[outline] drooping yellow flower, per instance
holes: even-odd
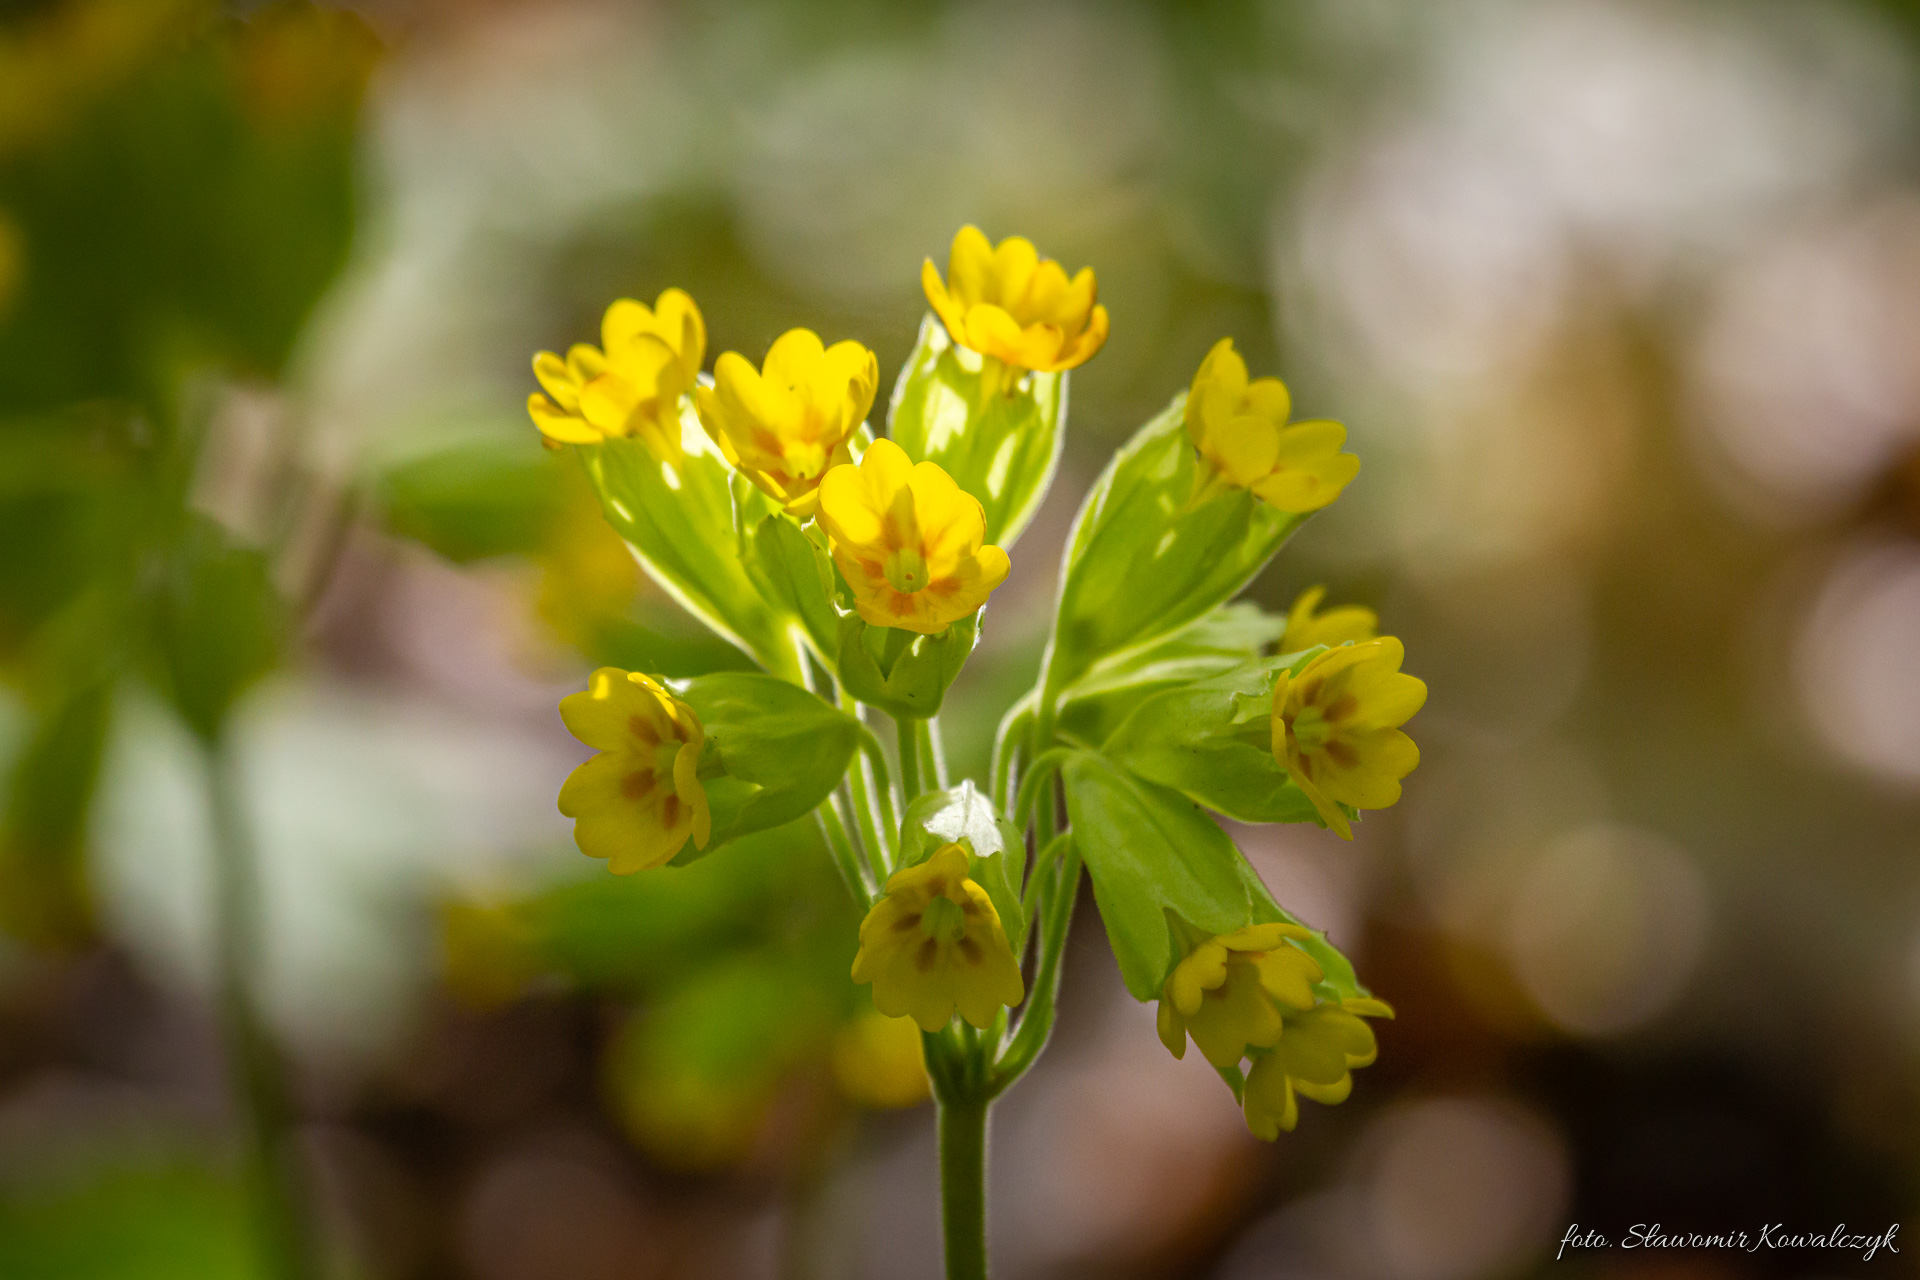
[[[909,1017],[929,1033],[945,1026],[956,1013],[982,1030],[992,1024],[1001,1007],[1017,1005],[1025,996],[1020,970],[992,901],[984,888],[968,876],[972,857],[963,845],[949,843],[923,863],[895,872],[886,883],[885,894],[864,919],[851,979],[857,983],[872,983],[874,1005],[883,1015]]]
[[[1323,419],[1288,424],[1291,405],[1288,389],[1277,377],[1249,381],[1245,361],[1233,350],[1232,339],[1221,339],[1209,352],[1192,383],[1185,409],[1186,428],[1201,458],[1191,505],[1197,506],[1230,488],[1248,489],[1277,509],[1293,513],[1313,512],[1331,503],[1358,472],[1358,457],[1340,452],[1346,429],[1339,423]]]
[[[1011,564],[1004,549],[984,543],[984,507],[934,462],[911,463],[905,451],[888,439],[875,440],[858,465],[840,465],[828,473],[819,489],[819,517],[835,560],[854,593],[859,615],[869,623],[933,635],[978,609],[1007,575]]]
[[[925,1069],[921,1032],[910,1017],[890,1017],[870,1008],[840,1027],[834,1035],[829,1059],[834,1080],[844,1095],[859,1105],[880,1109],[910,1107],[928,1099],[931,1085]]]
[[[1250,1048],[1268,1048],[1280,1041],[1284,1013],[1311,1008],[1315,998],[1310,986],[1323,976],[1318,962],[1287,939],[1311,937],[1309,930],[1282,922],[1247,927],[1200,942],[1177,964],[1165,982],[1158,1008],[1158,1033],[1175,1058],[1183,1058],[1189,1034],[1211,1065],[1223,1069],[1237,1065]]]
[[[532,367],[548,395],[531,394],[527,406],[531,417],[546,438],[562,444],[597,444],[605,439],[639,436],[659,460],[677,463],[682,456],[680,416],[681,398],[692,389],[704,358],[706,337],[703,320],[691,297],[679,289],[667,289],[651,309],[632,299],[619,299],[608,308],[602,320],[603,348],[576,343],[564,359],[548,351],[537,354]]]
[[[1272,749],[1276,759],[1310,800],[1325,823],[1343,838],[1351,839],[1350,825],[1340,803],[1361,809],[1389,807],[1401,797],[1400,780],[1419,763],[1418,747],[1399,727],[1423,706],[1427,692],[1424,682],[1399,671],[1405,652],[1397,637],[1382,637],[1332,649],[1317,656],[1294,676],[1282,670],[1275,680],[1272,716]]]
[[[1023,237],[1008,237],[995,248],[978,228],[968,224],[958,232],[952,244],[947,278],[944,284],[931,258],[924,261],[921,281],[929,301],[955,343],[1018,368],[1051,373],[1076,367],[1095,355],[1109,335],[1107,310],[1096,302],[1097,286],[1092,268],[1084,268],[1070,280],[1057,261],[1040,259],[1034,245]]]
[[[1373,610],[1357,605],[1338,606],[1322,614],[1315,611],[1327,592],[1325,586],[1315,586],[1303,592],[1295,599],[1288,613],[1286,627],[1280,646],[1281,653],[1298,653],[1318,645],[1334,646],[1374,638],[1378,633],[1378,618]]]
[[[1383,1002],[1370,998],[1349,998],[1338,1003],[1324,1002],[1299,1014],[1289,1013],[1275,1047],[1256,1055],[1243,1087],[1243,1113],[1250,1132],[1261,1140],[1275,1141],[1280,1131],[1293,1131],[1298,1119],[1297,1094],[1330,1106],[1345,1101],[1352,1089],[1351,1070],[1372,1064],[1377,1054],[1377,1041],[1364,1017],[1393,1017],[1392,1009]]]
[[[806,519],[815,513],[820,481],[832,467],[852,460],[847,443],[865,420],[878,386],[877,357],[859,342],[843,341],[826,348],[811,330],[793,329],[774,341],[760,371],[738,353],[724,353],[715,364],[715,387],[695,389],[694,401],[700,420],[729,462],[797,518]]]
[[[628,874],[666,864],[691,836],[697,849],[705,847],[712,831],[707,797],[696,773],[706,734],[692,709],[646,675],[603,666],[592,674],[587,691],[562,698],[559,710],[570,733],[601,753],[574,769],[561,788],[557,804],[562,814],[575,819],[575,841],[587,856],[609,859],[612,873]]]

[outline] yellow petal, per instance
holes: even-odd
[[[529,396],[528,412],[536,426],[544,436],[562,443],[581,444],[598,444],[604,439],[603,434],[594,428],[582,418],[563,412],[543,395],[534,393]]]
[[[577,410],[579,385],[565,361],[553,353],[542,351],[533,360],[533,371],[543,387],[561,409],[570,412]]]
[[[960,228],[951,246],[948,275],[948,287],[961,307],[966,308],[988,299],[993,272],[994,249],[979,228],[970,224]]]

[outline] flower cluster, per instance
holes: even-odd
[[[1427,695],[1370,608],[1323,607],[1325,587],[1305,590],[1282,619],[1228,605],[1307,515],[1334,502],[1359,471],[1339,422],[1292,419],[1292,398],[1277,377],[1254,378],[1228,338],[1213,346],[1185,391],[1115,454],[1073,523],[1039,679],[1000,727],[990,782],[947,785],[934,717],[981,632],[989,599],[1011,571],[1007,551],[1050,485],[1064,429],[1067,375],[1101,350],[1110,329],[1091,268],[1071,274],[1017,235],[996,244],[968,226],[954,238],[944,278],[930,259],[921,277],[930,308],[878,439],[867,422],[879,389],[878,359],[865,345],[795,328],[776,339],[759,365],[727,351],[704,376],[705,322],[689,296],[670,288],[650,307],[625,299],[607,309],[599,345],[539,355],[529,412],[548,443],[576,448],[608,518],[653,580],[759,666],[666,680],[605,667],[560,705],[567,728],[598,752],[568,777],[558,797],[582,850],[622,874],[689,862],[746,835],[812,818],[863,916],[851,979],[871,986],[872,1007],[834,1037],[833,1068],[849,1094],[886,1106],[912,1102],[929,1082],[940,1104],[986,1103],[1030,1065],[1051,1028],[1061,957],[1081,876],[1092,876],[1110,944],[1130,993],[1158,1003],[1158,1036],[1177,1058],[1190,1042],[1235,1085],[1250,1131],[1267,1140],[1296,1125],[1299,1097],[1339,1103],[1377,1050],[1368,1019],[1392,1016],[1321,933],[1291,921],[1207,810],[1247,822],[1316,822],[1349,839],[1361,811],[1394,805],[1419,752],[1402,728]],[[897,721],[891,753],[867,725],[879,710]]]

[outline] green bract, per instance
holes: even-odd
[[[1251,901],[1240,854],[1224,831],[1201,809],[1176,792],[1132,775],[1097,753],[1078,750],[1061,765],[1068,814],[1077,845],[1093,878],[1096,899],[1127,988],[1138,1000],[1155,999],[1170,964],[1171,952],[1165,912],[1171,910],[1210,934],[1226,934],[1251,922]]]
[[[1245,490],[1233,489],[1195,507],[1187,506],[1194,489],[1195,455],[1182,424],[1183,394],[1118,452],[1081,506],[1065,553],[1057,611],[1042,676],[1042,714],[1050,714],[1061,694],[1104,659],[1113,659],[1192,624],[1244,588],[1305,518],[1273,509]]]
[[[983,503],[987,542],[1010,549],[1031,519],[1052,480],[1063,443],[1068,374],[1030,373],[1024,387],[1008,392],[983,379],[979,357],[954,346],[940,322],[930,314],[922,322],[917,343],[896,383],[889,415],[889,435],[915,462],[930,461],[942,467],[963,489]]]
[[[859,701],[881,708],[897,718],[926,719],[938,714],[947,689],[964,665],[978,640],[979,614],[964,618],[937,635],[922,635],[895,628],[873,626],[852,612],[841,615],[838,625],[838,672],[848,692]]]
[[[704,851],[688,845],[675,861],[679,865],[714,851],[730,839],[804,818],[839,784],[860,741],[858,722],[800,687],[761,672],[725,672],[689,679],[679,694],[698,716],[707,738],[700,769],[712,817],[712,836]]]
[[[734,529],[731,469],[710,447],[690,448],[679,465],[658,462],[641,440],[628,438],[578,449],[609,521],[633,549],[644,569],[669,595],[718,634],[752,654],[767,668],[784,672],[792,669],[792,652],[780,615],[765,603],[742,562]]]

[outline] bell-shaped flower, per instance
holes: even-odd
[[[867,623],[933,635],[978,610],[1011,568],[1006,551],[985,543],[984,508],[934,462],[912,463],[904,451],[887,439],[875,440],[858,465],[842,465],[829,472],[819,488],[819,520],[828,535],[832,555],[854,593],[857,611]]]
[[[563,814],[574,819],[576,844],[589,856],[608,859],[614,874],[627,874],[663,865],[676,856],[690,836],[698,849],[706,847],[712,831],[707,795],[697,775],[706,734],[691,708],[646,675],[604,666],[593,673],[587,691],[562,698],[559,711],[570,733],[600,753],[574,769],[561,788],[557,805]]]
[[[1323,977],[1320,965],[1287,939],[1313,936],[1307,928],[1283,923],[1267,923],[1197,941],[1167,977],[1158,1006],[1158,1033],[1175,1058],[1183,1058],[1189,1034],[1211,1065],[1222,1070],[1237,1065],[1250,1049],[1275,1046],[1282,1036],[1283,1014],[1311,1008],[1315,999],[1311,986]]]
[[[1293,1131],[1298,1119],[1298,1095],[1331,1106],[1347,1099],[1352,1089],[1351,1070],[1372,1064],[1377,1054],[1377,1039],[1364,1017],[1393,1017],[1391,1008],[1376,998],[1352,997],[1336,1002],[1324,1002],[1302,1012],[1287,1014],[1284,1029],[1271,1049],[1256,1054],[1243,1087],[1243,1113],[1250,1132],[1261,1140],[1274,1141],[1281,1131]]]
[[[1294,601],[1287,615],[1285,631],[1280,643],[1280,653],[1298,653],[1318,645],[1333,646],[1375,638],[1378,633],[1378,617],[1373,610],[1357,605],[1338,606],[1321,614],[1317,609],[1326,592],[1326,587],[1317,585],[1301,593]]]
[[[1281,670],[1274,683],[1271,729],[1272,752],[1327,825],[1343,838],[1351,839],[1350,823],[1340,804],[1363,809],[1391,807],[1401,796],[1400,780],[1418,764],[1419,752],[1412,739],[1398,728],[1423,706],[1428,691],[1423,681],[1399,671],[1405,652],[1397,637],[1381,637],[1324,651],[1293,675]]]
[[[1019,965],[988,891],[969,876],[972,858],[964,846],[950,843],[936,851],[924,862],[895,872],[860,928],[860,945],[852,970],[853,982],[872,983],[875,1008],[888,1017],[908,1016],[929,1033],[945,1026],[956,1012],[975,1027],[989,1028],[1002,1006],[1018,1005],[1025,995]]]
[[[876,355],[856,341],[843,341],[827,348],[813,331],[794,328],[775,340],[759,370],[737,352],[724,353],[715,364],[713,388],[696,388],[693,399],[700,421],[729,462],[792,515],[803,520],[815,514],[820,482],[832,467],[851,461],[848,442],[864,422],[877,391],[878,371]]]
[[[677,463],[682,456],[680,407],[682,398],[692,389],[704,358],[706,337],[703,320],[691,297],[679,289],[667,289],[651,308],[631,299],[619,299],[608,308],[602,320],[602,347],[576,343],[564,358],[544,350],[534,359],[534,372],[547,393],[529,396],[529,414],[545,438],[558,443],[597,444],[608,438],[640,437],[658,460]]]
[[[1091,358],[1107,340],[1109,325],[1107,310],[1096,302],[1097,286],[1092,268],[1084,268],[1070,280],[1058,262],[1040,259],[1034,244],[1022,237],[1008,237],[995,248],[977,227],[964,226],[952,242],[947,279],[943,281],[931,258],[923,263],[922,282],[927,298],[955,343],[1014,367],[1048,373],[1071,369]]]
[[[1289,423],[1290,395],[1281,380],[1272,377],[1249,381],[1247,367],[1227,338],[1214,345],[1194,378],[1185,407],[1185,425],[1201,459],[1190,506],[1198,506],[1230,488],[1248,489],[1279,511],[1305,514],[1330,504],[1358,472],[1359,458],[1340,451],[1346,435],[1343,425],[1327,419]]]

